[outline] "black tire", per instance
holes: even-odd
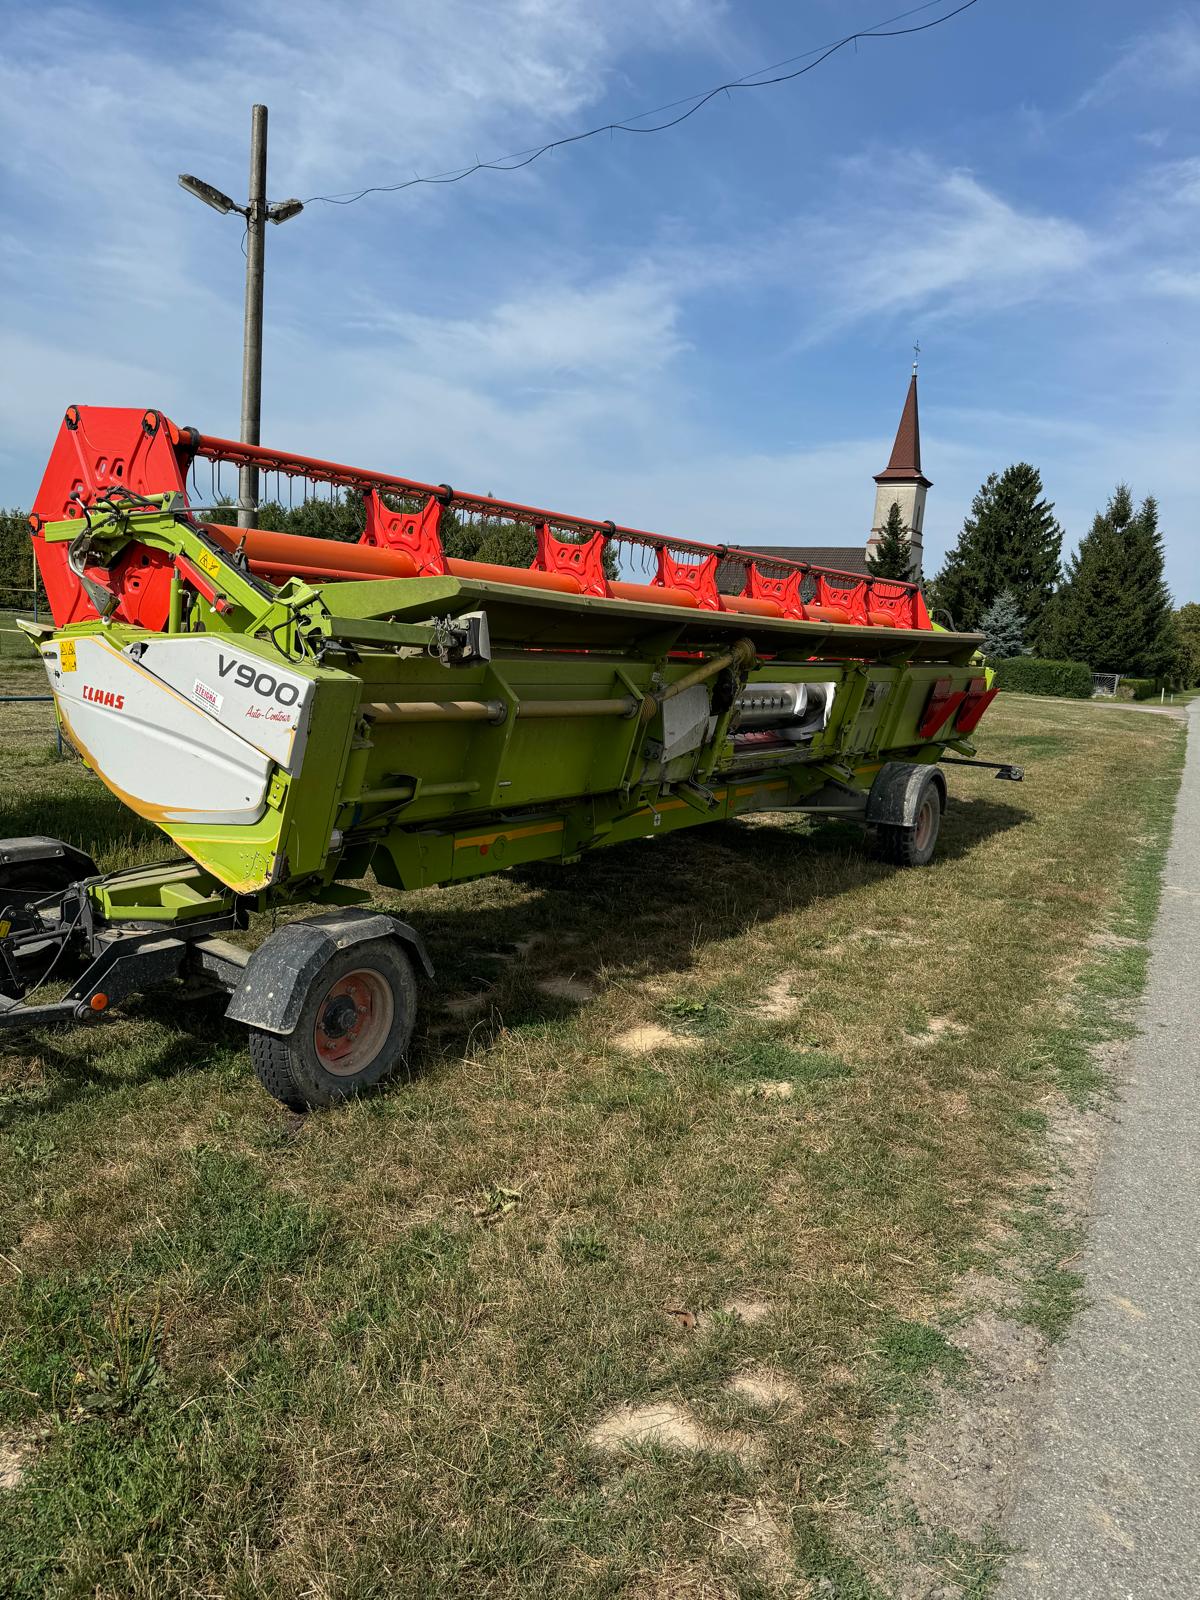
[[[385,938],[353,945],[337,952],[313,978],[292,1033],[282,1035],[251,1027],[249,1031],[250,1058],[257,1076],[269,1094],[295,1111],[332,1106],[382,1082],[404,1064],[414,1028],[416,1009],[416,980],[407,954],[397,941]],[[365,1022],[356,1001],[361,995],[369,999]],[[339,1062],[333,1058],[341,1044],[348,1046]],[[358,1020],[349,1021],[349,1011],[359,1010]]]
[[[917,819],[913,825],[880,825],[877,829],[877,850],[880,858],[892,865],[903,867],[918,867],[927,865],[934,854],[940,830],[943,807],[940,788],[937,782],[931,779],[924,787],[917,804]]]

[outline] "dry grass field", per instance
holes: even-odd
[[[983,1270],[1011,1284],[1011,1319],[1054,1338],[1079,1295],[1063,1225],[1046,1200],[1047,1117],[1105,1093],[1090,1046],[1120,1032],[1140,983],[1184,737],[1171,717],[1010,697],[983,721],[982,753],[1027,765],[1023,787],[952,767],[950,808],[934,866],[908,873],[873,862],[853,830],[775,817],[609,850],[579,864],[407,896],[440,973],[424,1000],[409,1080],[344,1109],[300,1119],[267,1100],[218,1004],[149,997],[106,1026],[8,1043],[0,1064],[0,1594],[81,1597],[655,1597],[887,1596],[907,1592],[895,1552],[916,1553],[949,1594],[986,1595],[1001,1558],[993,1537],[966,1538],[913,1517],[881,1538],[860,1537],[887,1470],[878,1445],[923,1412],[933,1384],[969,1383],[969,1362],[953,1341],[957,1283]],[[76,839],[111,866],[167,852],[74,761],[57,761],[48,706],[0,706],[0,836],[40,831]],[[40,674],[7,665],[7,692],[40,692]]]

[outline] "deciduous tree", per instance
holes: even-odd
[[[1176,631],[1180,644],[1180,672],[1184,687],[1191,687],[1200,684],[1200,604],[1188,601],[1175,612]]]
[[[27,513],[15,509],[11,510],[0,509],[0,606],[9,609],[32,613],[34,606],[34,561]],[[39,600],[45,604],[39,581]]]

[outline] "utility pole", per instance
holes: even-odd
[[[252,111],[248,204],[242,206],[209,184],[189,174],[179,174],[179,185],[222,214],[235,213],[243,217],[246,224],[246,271],[240,440],[244,443],[259,444],[261,423],[262,353],[266,221],[279,224],[300,213],[304,205],[297,198],[269,204],[266,195],[268,109],[256,103]],[[238,526],[251,527],[258,504],[259,474],[256,465],[242,465],[239,470]]]
[[[267,144],[268,111],[265,105],[255,104],[252,109],[246,249],[247,269],[246,273],[241,418],[240,440],[244,443],[259,444],[261,440],[262,337],[264,292]],[[251,527],[258,502],[259,475],[257,466],[243,464],[239,471],[238,527]]]

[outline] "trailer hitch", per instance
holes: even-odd
[[[957,757],[943,756],[940,764],[952,764],[993,770],[997,779],[1018,782],[1022,782],[1024,778],[1024,768],[1016,764],[982,761]]]

